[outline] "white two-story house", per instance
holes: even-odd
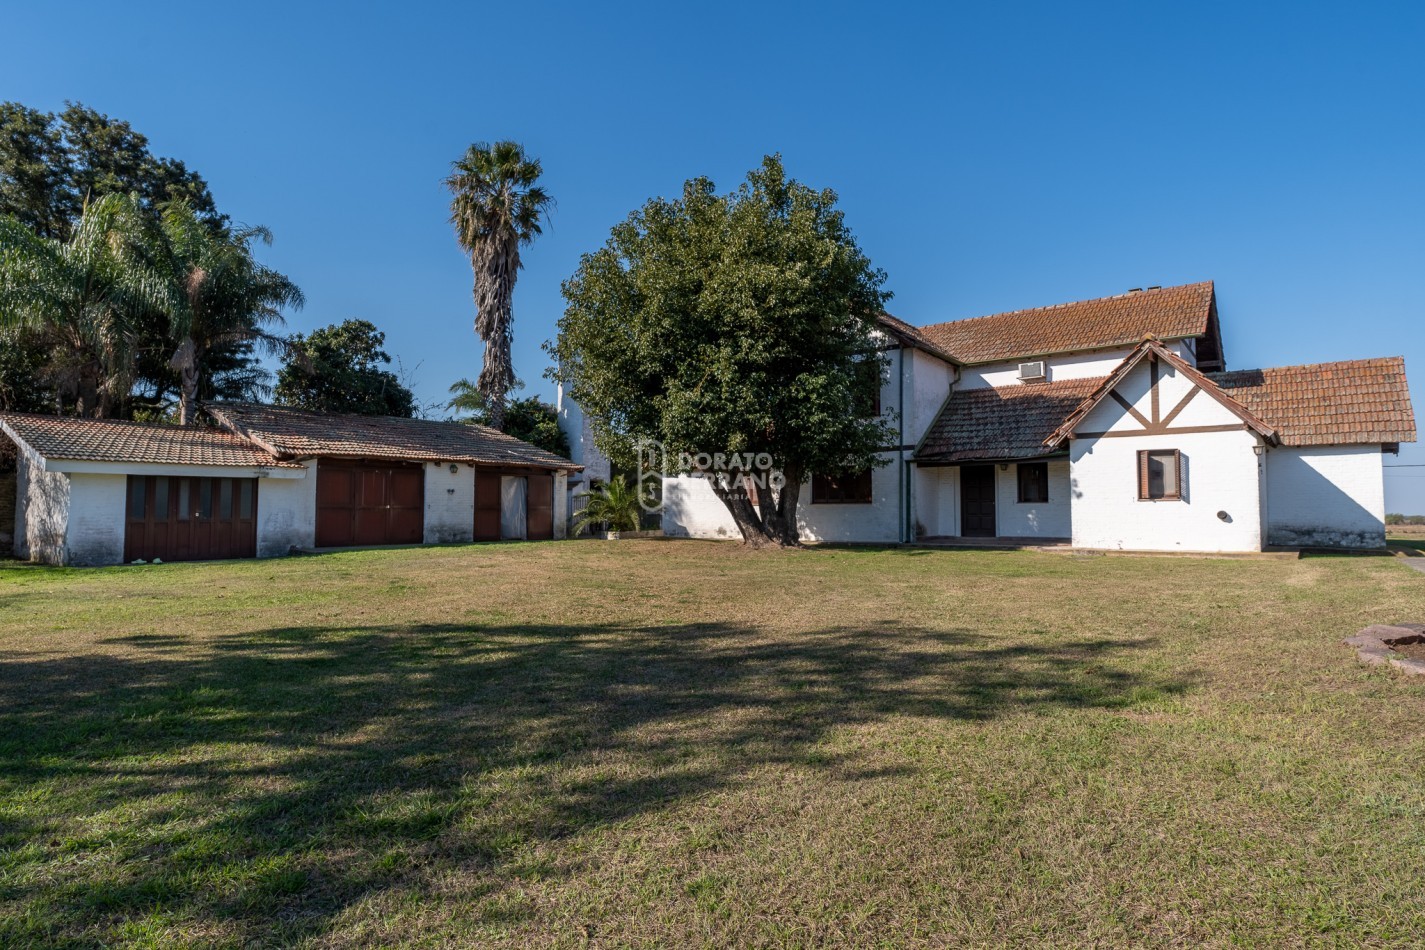
[[[888,364],[880,401],[898,434],[882,454],[885,464],[864,473],[814,475],[802,489],[801,534],[808,541],[899,543],[937,539],[988,539],[1064,543],[1087,549],[1220,552],[1255,551],[1271,546],[1371,548],[1384,545],[1383,453],[1393,453],[1416,432],[1402,359],[1396,357],[1260,370],[1226,371],[1213,284],[1205,282],[918,327],[883,317]],[[664,479],[663,529],[672,536],[738,538],[733,520],[703,480],[681,475]]]

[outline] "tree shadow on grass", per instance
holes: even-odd
[[[754,769],[779,766],[809,769],[833,782],[886,774],[829,740],[834,730],[900,717],[975,721],[1032,710],[1126,707],[1183,690],[1185,683],[1161,680],[1121,665],[1144,641],[1011,642],[964,630],[932,631],[886,624],[876,629],[839,628],[782,636],[722,623],[632,629],[610,626],[293,626],[190,642],[175,634],[114,638],[131,648],[125,657],[0,655],[0,800],[12,799],[1,815],[0,939],[108,938],[133,920],[154,917],[243,940],[286,942],[327,932],[345,907],[392,889],[417,893],[439,872],[465,875],[467,895],[492,894],[517,876],[540,846],[746,782]]]

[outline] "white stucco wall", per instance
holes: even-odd
[[[872,471],[872,504],[813,504],[810,481],[803,484],[798,505],[799,535],[806,541],[861,543],[897,543],[901,540],[899,462]],[[727,508],[717,497],[706,480],[688,475],[663,479],[663,531],[670,537],[740,540],[741,536]],[[886,453],[881,457],[895,459],[896,453]]]
[[[257,556],[261,558],[285,556],[293,549],[311,549],[315,547],[316,494],[317,486],[317,461],[313,459],[305,462],[306,474],[301,478],[259,478],[257,512]]]
[[[1103,377],[1113,372],[1132,351],[1133,346],[1114,349],[1044,357],[1047,381]],[[1025,385],[1018,379],[1018,367],[1021,362],[1038,361],[1037,356],[1011,361],[963,368],[960,382],[956,388],[963,389]],[[1193,349],[1184,341],[1175,341],[1164,345],[1191,365],[1197,365]]]
[[[1004,537],[1062,539],[1071,537],[1072,492],[1068,458],[1048,460],[1049,502],[1034,504],[1018,502],[1017,463],[1009,463],[1003,470],[998,463],[993,465],[996,482],[996,535]],[[957,537],[961,535],[960,522],[959,466],[915,468],[913,502],[918,537]]]
[[[1271,545],[1358,548],[1379,548],[1385,546],[1383,463],[1380,445],[1368,446],[1276,447],[1265,453],[1267,543]]]
[[[1246,431],[1078,440],[1072,444],[1071,477],[1075,494],[1071,534],[1076,548],[1215,552],[1254,551],[1262,548],[1258,458],[1253,449],[1258,440]],[[1179,449],[1183,455],[1183,500],[1139,501],[1138,496],[1137,453],[1141,449]]]
[[[554,474],[553,537],[557,540],[568,538],[569,506],[565,504],[560,504],[560,500],[568,497],[568,472],[560,471]]]
[[[1205,392],[1199,392],[1174,419],[1174,427],[1233,425],[1233,431],[1074,439],[1071,443],[1072,539],[1076,547],[1105,549],[1222,552],[1261,550],[1262,545],[1261,462],[1253,448],[1260,443],[1256,435],[1241,428],[1242,420]],[[1183,452],[1183,500],[1139,501],[1137,451],[1173,449]],[[1132,432],[1142,428],[1115,400],[1105,399],[1080,423],[1079,432]],[[1142,416],[1152,419],[1151,368],[1145,359],[1116,389]],[[1159,417],[1166,417],[1194,385],[1165,364],[1159,366]]]
[[[44,471],[35,456],[21,446],[17,464],[16,509],[14,550],[17,557],[42,563],[64,564],[66,555],[65,539],[69,502],[69,478],[64,474]]]
[[[911,497],[914,534],[916,539],[931,537],[950,537],[958,534],[958,467],[911,467],[912,490]]]
[[[611,461],[595,446],[591,425],[579,405],[566,393],[561,384],[557,394],[557,424],[568,440],[570,448],[570,460],[585,467],[571,479],[566,475],[562,488],[557,488],[555,497],[556,523],[562,518],[565,525],[565,537],[574,514],[583,509],[585,502],[582,496],[587,493],[591,480],[609,481],[612,474]],[[556,527],[556,538],[561,537]]]
[[[663,478],[662,486],[663,500],[662,526],[666,536],[717,540],[721,539],[740,540],[740,532],[725,506],[715,495],[706,480],[686,475]]]
[[[905,369],[904,444],[916,445],[934,421],[945,402],[955,378],[955,368],[922,350],[902,349],[892,353],[891,378],[883,391],[883,405],[895,405],[897,398],[897,383],[894,372],[900,365],[899,353],[905,355],[904,365]]]
[[[1033,538],[1069,538],[1071,534],[1071,484],[1068,459],[1055,459],[1047,462],[1048,476],[1048,501],[1043,503],[1019,503],[1018,498],[1018,473],[1016,463],[1011,463],[1005,471],[996,464],[996,507],[997,535],[1004,537]]]
[[[456,472],[451,472],[451,463],[445,462],[428,463],[424,467],[425,480],[424,495],[425,502],[423,544],[471,542],[474,536],[475,471],[473,466],[455,462]],[[560,508],[561,495],[555,494],[555,508]]]
[[[799,536],[806,541],[873,543],[898,543],[901,539],[901,486],[899,453],[884,453],[879,457],[891,460],[890,464],[872,470],[872,504],[818,504],[813,502],[810,480],[802,485],[798,506]]]

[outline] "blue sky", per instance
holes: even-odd
[[[290,322],[298,331],[360,315],[382,327],[424,402],[440,400],[451,380],[479,372],[468,268],[451,235],[441,177],[468,142],[513,137],[542,159],[558,206],[546,234],[528,253],[516,297],[516,370],[534,392],[549,394],[542,349],[562,308],[558,285],[631,209],[701,173],[728,189],[767,152],[780,151],[794,177],[836,190],[865,251],[889,273],[893,313],[918,324],[1210,278],[1216,280],[1229,366],[1239,368],[1403,354],[1413,375],[1417,415],[1425,422],[1425,174],[1424,71],[1425,7],[1411,4],[923,4],[432,4],[320,6],[294,4],[12,4],[6,9],[0,97],[51,110],[72,98],[132,122],[162,155],[178,156],[207,177],[223,211],[276,232],[267,260],[297,280],[309,302]],[[1425,513],[1425,450],[1413,445],[1388,462],[1423,466],[1387,470],[1388,508]]]

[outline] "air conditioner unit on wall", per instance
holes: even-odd
[[[1018,378],[1023,381],[1037,380],[1041,380],[1045,378],[1045,365],[1043,361],[1020,363],[1018,369]]]

